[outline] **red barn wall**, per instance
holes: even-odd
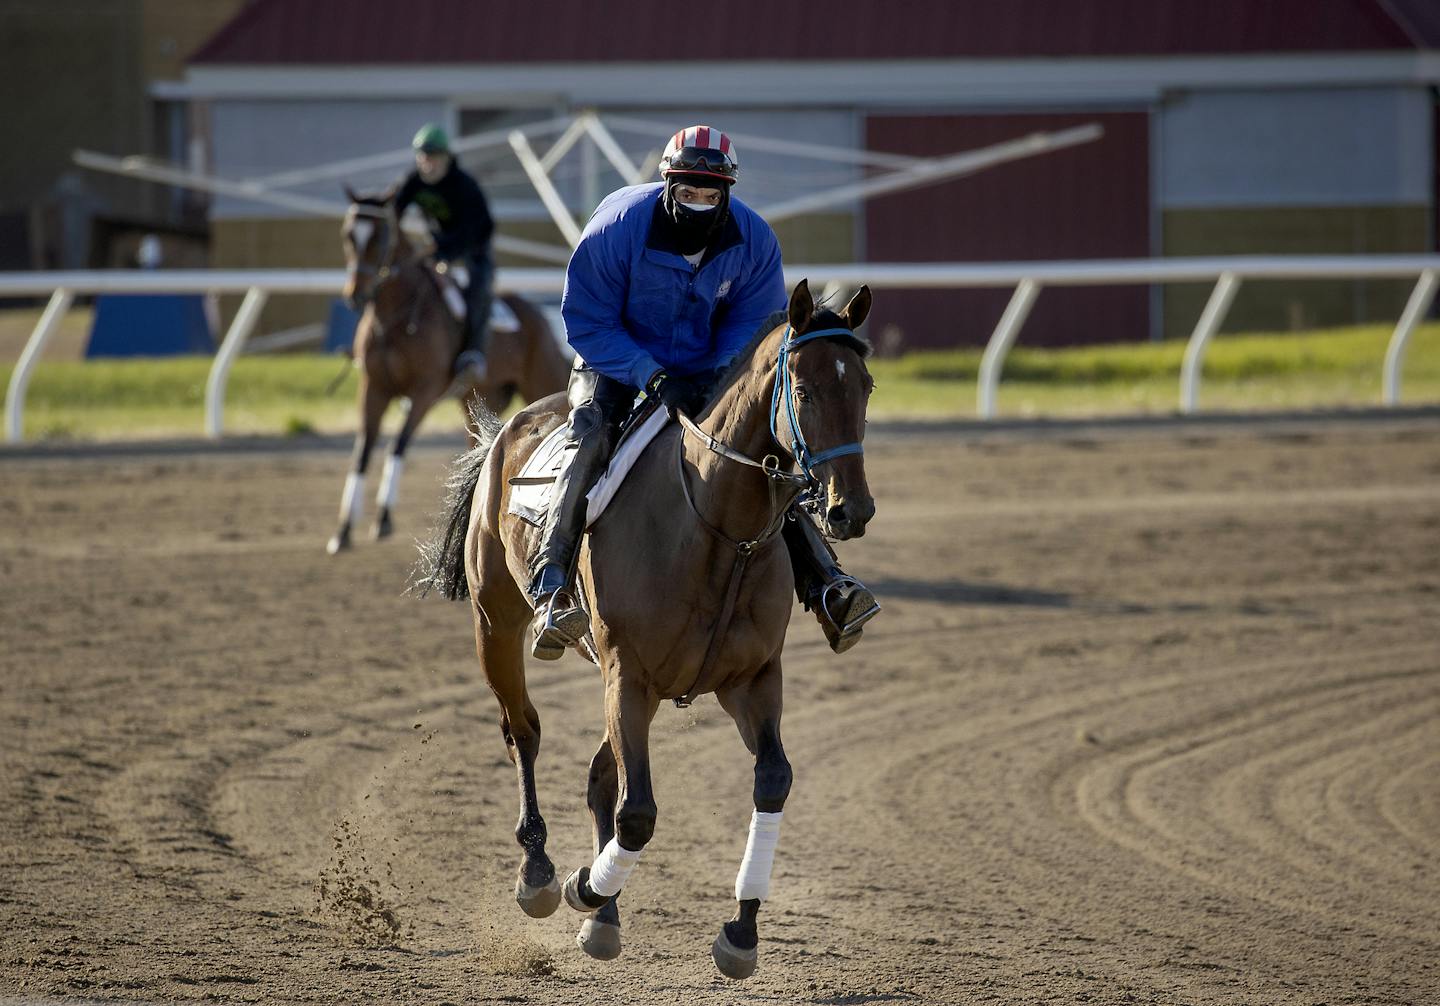
[[[1106,135],[1091,143],[997,167],[969,177],[868,200],[865,209],[865,255],[870,262],[993,261],[1148,257],[1152,251],[1149,116],[1145,111],[1072,114],[1023,114],[871,115],[866,121],[866,145],[873,150],[921,156],[938,156],[979,148],[1041,131],[1052,131],[1098,121]],[[868,330],[881,347],[892,348],[897,329],[904,349],[984,344],[1013,292],[1008,290],[884,291],[877,295]],[[1139,286],[1043,289],[1021,334],[1021,345],[1067,345],[1148,339],[1151,331],[1149,290]]]

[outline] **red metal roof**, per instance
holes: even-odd
[[[607,62],[674,60],[797,60],[995,58],[1206,54],[1413,49],[1440,46],[1440,23],[1433,0],[911,0],[833,0],[822,9],[800,2],[738,0],[702,7],[658,0],[254,0],[190,59],[194,64],[285,64]],[[701,12],[677,30],[677,11]]]

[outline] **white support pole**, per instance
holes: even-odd
[[[658,155],[641,165],[637,165],[631,161],[612,134],[599,118],[592,113],[585,117],[585,128],[596,146],[621,176],[633,184],[639,184],[645,181],[653,169],[648,166],[658,160]]]
[[[663,154],[663,148],[654,148],[643,157],[636,169],[636,173],[630,178],[631,184],[638,185],[657,179],[658,165],[659,161]]]
[[[58,327],[60,321],[73,303],[74,291],[60,287],[53,292],[12,373],[6,395],[6,438],[9,443],[20,443],[23,438],[23,412],[29,381],[45,345]]]
[[[997,409],[996,401],[999,379],[1004,362],[1033,306],[1042,285],[1029,277],[1020,281],[990,339],[983,354],[978,377],[978,417],[985,420],[994,419]]]
[[[1383,371],[1383,401],[1386,406],[1397,406],[1400,402],[1400,382],[1406,348],[1413,331],[1428,312],[1435,299],[1440,272],[1434,269],[1428,269],[1422,272],[1388,344]]]
[[[540,163],[544,171],[548,174],[559,162],[585,133],[584,116],[578,116],[556,140],[540,159]]]
[[[515,129],[509,136],[510,144],[526,173],[561,232],[572,248],[578,245],[581,233],[559,193],[546,173],[524,133]]]
[[[601,200],[601,168],[597,154],[597,148],[593,142],[587,142],[581,145],[581,205],[584,214],[587,218],[593,214]]]
[[[837,187],[769,205],[757,211],[768,221],[773,222],[856,200],[925,186],[975,173],[1002,164],[1098,140],[1103,136],[1103,127],[1092,123],[1056,132],[1035,134],[972,151],[932,159],[880,177]]]
[[[1226,271],[1221,274],[1185,350],[1182,366],[1180,396],[1180,411],[1184,414],[1190,414],[1196,411],[1201,370],[1204,355],[1209,343],[1222,323],[1232,303],[1241,281],[1235,272]]]
[[[409,163],[414,156],[412,148],[408,147],[275,174],[248,180],[247,184],[252,184],[270,189],[309,184],[326,179],[339,178],[359,172],[398,167]],[[512,126],[453,138],[450,145],[452,152],[456,154],[498,145],[506,141]],[[573,124],[570,116],[559,116],[522,127],[528,136],[537,136],[559,131]]]
[[[256,324],[269,294],[260,288],[251,288],[247,293],[224,339],[208,376],[205,403],[205,430],[208,437],[218,439],[222,434],[224,399],[230,368]]]
[[[727,131],[727,135],[739,146],[747,150],[763,150],[784,154],[796,154],[809,159],[901,169],[920,163],[926,159],[919,157],[805,142]],[[647,134],[653,137],[667,138],[674,132],[675,124],[607,113],[606,118],[612,125],[624,131]],[[650,163],[657,162],[660,152],[648,159]]]
[[[228,195],[264,204],[273,205],[321,217],[344,218],[348,207],[344,203],[269,189],[259,182],[241,182],[150,163],[143,158],[121,158],[80,150],[73,153],[75,163],[88,169],[215,194]],[[496,233],[492,241],[496,249],[539,260],[563,265],[569,261],[569,250],[562,247]]]

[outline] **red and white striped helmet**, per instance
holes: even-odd
[[[718,129],[703,124],[684,128],[672,136],[659,162],[662,179],[674,174],[702,176],[733,183],[738,177],[738,154],[729,137]]]

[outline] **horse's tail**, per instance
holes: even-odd
[[[423,597],[433,589],[449,600],[461,600],[470,596],[465,567],[465,544],[468,534],[474,493],[489,453],[502,427],[501,420],[481,403],[477,396],[471,407],[470,413],[476,433],[476,445],[453,463],[446,481],[447,492],[441,521],[428,538],[420,543],[420,555],[413,577],[413,586]]]

